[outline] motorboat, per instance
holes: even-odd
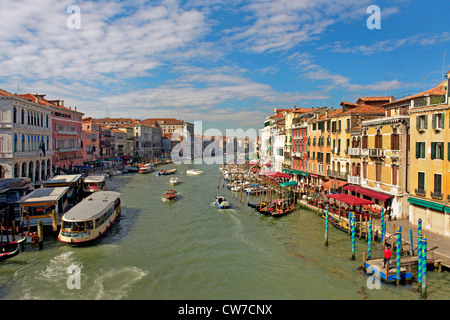
[[[185,172],[189,175],[202,175],[203,173],[204,172],[198,169],[190,169],[192,170],[188,170]]]
[[[142,166],[139,169],[139,173],[143,174],[147,174],[153,172],[154,170],[154,165],[152,164],[146,164]]]
[[[179,178],[175,177],[172,177],[170,180],[170,184],[173,185],[178,185],[180,182]]]
[[[178,193],[174,190],[167,190],[164,194],[165,199],[170,200],[174,200],[176,198],[177,194]]]
[[[225,209],[230,207],[230,203],[227,201],[225,196],[216,196],[215,199],[215,204],[221,209]]]
[[[89,176],[84,179],[84,183],[85,187],[84,188],[84,192],[91,193],[103,190],[106,190],[106,175],[92,175],[90,176]]]

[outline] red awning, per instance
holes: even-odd
[[[270,167],[272,165],[270,163],[266,163],[265,165],[266,167]]]
[[[332,198],[350,205],[358,205],[375,204],[372,201],[347,194],[329,194],[325,196],[331,198]]]
[[[360,187],[347,185],[347,186],[344,187],[344,190],[347,190],[356,192],[382,201],[386,201],[388,199],[392,197],[392,195],[389,195],[382,193],[374,191]]]
[[[270,174],[269,176],[273,178],[291,178],[291,175],[283,173],[277,172],[274,174]]]

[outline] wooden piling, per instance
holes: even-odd
[[[56,210],[53,210],[52,213],[52,224],[53,232],[57,232],[58,229],[57,214]]]
[[[44,233],[42,220],[39,220],[38,223],[38,245],[40,250],[44,249],[43,248],[43,239]]]

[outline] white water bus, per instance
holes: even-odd
[[[62,218],[61,228],[58,239],[63,242],[76,244],[90,242],[100,237],[109,229],[120,214],[121,208],[120,193],[112,191],[99,191],[90,195],[66,213]]]

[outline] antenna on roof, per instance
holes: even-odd
[[[17,93],[19,96],[20,92],[20,85],[18,82],[17,87]]]
[[[443,62],[442,71],[442,75],[441,79],[444,78],[445,61],[445,57],[446,53],[444,50],[443,57]]]

